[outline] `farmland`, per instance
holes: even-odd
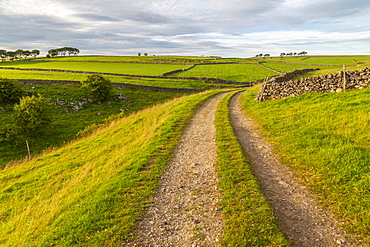
[[[84,71],[106,73],[128,74],[131,75],[139,75],[158,76],[166,72],[180,69],[184,69],[190,66],[183,65],[163,64],[152,64],[130,63],[121,64],[119,63],[102,63],[80,62],[16,62],[12,63],[6,63],[5,66],[10,67],[24,68],[47,69],[69,70],[76,71]]]
[[[196,77],[207,77],[218,78],[231,81],[242,82],[251,82],[265,78],[271,76],[278,74],[260,67],[258,64],[223,64],[219,65],[215,64],[216,65],[207,65],[209,66],[201,65],[196,66],[192,69],[184,72],[175,73],[170,76]]]
[[[152,201],[151,197],[188,123],[199,107],[208,99],[221,92],[230,91],[243,91],[241,103],[245,113],[256,120],[267,139],[275,145],[275,152],[281,155],[281,159],[310,191],[314,192],[322,206],[334,213],[346,231],[362,240],[356,244],[370,245],[369,194],[370,189],[369,172],[369,89],[348,91],[340,93],[310,93],[291,98],[260,103],[254,101],[259,88],[259,83],[252,88],[237,88],[232,84],[217,84],[207,80],[185,79],[180,77],[216,78],[236,82],[255,81],[279,74],[262,67],[258,63],[281,72],[304,68],[321,68],[303,77],[335,72],[343,69],[343,63],[350,69],[360,69],[370,63],[370,56],[321,56],[258,58],[249,59],[167,56],[115,57],[94,56],[86,57],[69,57],[0,63],[0,67],[46,69],[42,71],[0,69],[0,77],[16,79],[42,79],[46,82],[26,82],[23,87],[29,95],[42,94],[53,103],[53,118],[50,128],[45,128],[40,134],[29,136],[16,136],[11,142],[0,140],[0,246],[121,246],[132,234],[145,209]],[[217,164],[222,196],[221,203],[226,220],[224,237],[220,241],[227,246],[289,246],[288,241],[278,227],[269,203],[265,199],[250,167],[249,157],[242,150],[234,135],[229,116],[228,104],[234,92],[230,94],[220,102],[216,115]],[[154,88],[141,89],[115,84],[108,101],[92,102],[78,84],[62,83],[67,80],[79,82],[85,79],[87,74],[49,71],[49,69],[124,74],[128,76],[106,75],[114,83],[173,88],[169,92]],[[13,105],[9,104],[0,104],[0,134],[12,126]],[[191,69],[168,75],[170,77],[146,78],[137,76],[159,76],[170,71],[186,69],[193,65]],[[184,89],[208,89],[200,93],[178,91]],[[29,143],[32,159],[27,159],[26,139]]]

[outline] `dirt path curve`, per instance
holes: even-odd
[[[139,224],[140,231],[134,232],[141,238],[126,245],[129,246],[184,246],[188,247],[195,246],[218,246],[218,239],[223,233],[223,218],[221,214],[221,209],[216,205],[219,201],[221,197],[217,186],[218,180],[215,169],[216,154],[215,129],[214,123],[217,106],[221,98],[226,95],[224,93],[216,96],[209,100],[197,111],[183,135],[180,143],[175,152],[174,157],[168,167],[163,176],[158,190],[155,195],[154,203],[149,207],[148,217],[144,218]]]
[[[278,225],[286,235],[290,239],[292,246],[322,247],[341,246],[352,246],[344,240],[346,235],[340,227],[338,223],[330,214],[319,207],[314,198],[308,191],[293,175],[283,164],[279,163],[277,158],[271,151],[272,146],[262,139],[260,133],[252,119],[242,114],[239,102],[241,93],[239,93],[231,99],[230,106],[230,114],[235,133],[244,150],[250,156],[253,171],[260,184],[265,196],[273,208],[274,213],[278,220]]]

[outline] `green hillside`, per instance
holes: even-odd
[[[111,124],[89,138],[77,141],[65,147],[25,163],[0,171],[0,218],[0,246],[109,246],[120,243],[128,237],[143,208],[148,202],[148,198],[161,175],[161,170],[168,161],[182,131],[195,110],[208,98],[218,92],[213,91],[182,98],[137,113]]]
[[[255,119],[261,126],[266,137],[277,146],[275,151],[281,155],[282,159],[317,197],[322,205],[334,213],[343,224],[344,229],[362,239],[364,245],[370,245],[370,182],[369,157],[370,89],[356,90],[339,93],[311,93],[285,99],[258,103],[254,101],[259,88],[258,84],[252,88],[234,89],[235,85],[219,84],[198,80],[109,76],[112,82],[171,88],[209,89],[204,93],[165,91],[153,88],[141,89],[117,85],[113,89],[111,97],[105,102],[89,102],[78,85],[59,82],[26,83],[25,88],[29,94],[41,93],[54,102],[52,127],[29,139],[33,159],[22,161],[27,155],[23,136],[13,142],[0,141],[0,246],[124,246],[124,241],[132,237],[132,232],[159,181],[186,126],[197,109],[209,98],[225,90],[247,90],[242,96],[242,105],[246,113]],[[0,63],[4,67],[48,68],[82,70],[100,72],[124,72],[143,75],[156,75],[176,69],[188,68],[192,65],[197,65],[186,71],[179,72],[170,76],[211,77],[236,81],[248,81],[260,79],[278,74],[257,64],[283,72],[304,68],[321,68],[317,71],[302,76],[315,76],[340,70],[345,63],[348,69],[360,69],[370,64],[370,56],[320,56],[260,58],[244,59],[152,56],[148,57],[109,57],[100,56],[53,58],[37,62],[23,61]],[[225,232],[221,242],[226,246],[289,246],[288,241],[277,226],[270,205],[266,202],[249,166],[249,159],[242,151],[235,137],[229,120],[228,102],[234,93],[230,93],[221,102],[216,114],[218,169],[225,220]],[[87,75],[49,71],[25,71],[0,68],[0,77],[19,79],[67,80],[82,81]],[[12,125],[13,105],[3,103],[0,107],[1,129]],[[96,130],[98,125],[105,126],[88,136],[75,140],[80,130]],[[81,103],[84,109],[74,110]]]

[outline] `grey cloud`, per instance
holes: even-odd
[[[119,19],[108,16],[101,15],[92,13],[79,13],[81,14],[77,14],[73,15],[73,16],[85,19],[89,21],[108,21],[112,22],[119,21]]]
[[[273,31],[279,30],[306,29],[312,28],[307,24],[315,24],[315,28],[340,32],[349,31],[350,25],[345,26],[341,25],[354,16],[360,15],[370,8],[370,1],[366,0],[353,1],[341,0],[305,2],[291,9],[282,9],[285,0],[232,0],[228,1],[220,0],[185,0],[181,1],[167,0],[141,0],[137,1],[127,0],[57,0],[70,9],[75,14],[64,17],[59,17],[36,15],[10,15],[0,14],[0,22],[3,26],[0,30],[0,46],[6,46],[10,49],[24,48],[28,50],[28,44],[38,44],[46,49],[61,46],[72,46],[77,47],[82,51],[94,51],[102,53],[123,54],[130,52],[147,52],[161,54],[169,53],[190,54],[198,54],[222,52],[239,54],[242,50],[259,50],[257,45],[233,44],[232,48],[214,41],[202,40],[202,34],[213,33],[221,40],[223,35],[234,36],[239,39],[238,35],[250,32],[266,31],[269,27],[274,26]],[[293,46],[321,44],[319,38],[307,41],[297,42],[293,36],[291,42],[287,42],[284,46]],[[154,37],[161,36],[169,41],[158,41]],[[351,31],[361,30],[355,28]],[[270,44],[278,46],[283,44]]]
[[[125,20],[129,20],[139,22],[143,22],[149,24],[162,24],[169,23],[170,21],[170,19],[162,15],[159,15],[159,14],[142,11],[129,11],[131,12],[116,13],[117,17],[119,15],[120,18]]]

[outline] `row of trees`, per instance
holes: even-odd
[[[296,52],[284,53],[280,53],[280,57],[289,56],[294,56],[298,55],[301,56],[301,55],[303,56],[309,54],[305,51],[303,51],[298,53]],[[264,54],[260,53],[260,54],[255,55],[255,57],[270,57],[270,54]]]
[[[35,58],[40,54],[40,51],[35,49],[35,50],[30,51],[28,50],[17,49],[16,51],[8,51],[1,49],[0,52],[0,57],[3,63],[6,59],[9,59],[13,61],[15,59],[27,58],[27,57],[31,56]]]
[[[304,56],[308,54],[306,51],[303,51],[298,53],[296,52],[284,53],[280,53],[280,57],[289,56],[295,56],[297,55],[302,56],[300,55]]]
[[[270,57],[270,54],[264,54],[260,53],[262,54],[257,54],[256,57]]]
[[[48,56],[52,57],[60,55],[60,56],[64,56],[68,53],[69,57],[72,54],[76,56],[80,52],[79,49],[71,47],[61,47],[63,48],[58,48],[49,50],[48,52]]]

